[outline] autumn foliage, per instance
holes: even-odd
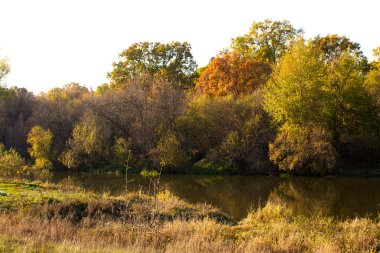
[[[195,88],[196,92],[216,96],[225,96],[231,94],[235,96],[243,95],[251,93],[260,86],[266,83],[271,72],[270,66],[264,63],[256,61],[248,57],[243,56],[240,52],[231,52],[214,58],[203,72]]]

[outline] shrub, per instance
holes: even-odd
[[[165,167],[163,168],[170,169],[177,169],[177,171],[181,171],[185,170],[188,166],[189,160],[185,153],[182,149],[181,143],[173,132],[169,132],[158,142],[157,149],[159,163]]]
[[[3,177],[8,178],[23,177],[27,175],[28,173],[27,167],[25,165],[25,160],[13,149],[11,149],[7,151],[5,150],[4,145],[0,144],[0,176]]]
[[[277,165],[278,165],[281,170],[294,171],[299,171],[303,169],[316,173],[324,173],[328,170],[334,168],[336,161],[336,152],[332,144],[332,137],[330,133],[321,127],[310,125],[307,127],[302,127],[295,125],[285,124],[280,130],[274,142],[269,145],[270,160]]]

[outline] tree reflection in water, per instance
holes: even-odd
[[[167,189],[179,197],[193,203],[205,202],[217,207],[226,213],[238,219],[245,217],[250,209],[269,204],[284,204],[295,214],[310,215],[319,214],[343,218],[368,215],[377,216],[380,202],[380,178],[369,179],[347,178],[329,178],[295,177],[284,179],[278,177],[262,176],[214,176],[192,175],[164,175],[161,179],[162,189]],[[108,192],[113,195],[123,193],[124,185],[124,177],[120,175],[83,175],[71,173],[57,174],[53,177],[55,182],[65,181],[92,191],[101,192]],[[133,181],[130,185],[131,190],[148,191],[148,181],[137,175],[131,175]]]

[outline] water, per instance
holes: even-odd
[[[161,180],[161,188],[166,188],[179,197],[184,199],[191,203],[207,203],[217,207],[227,214],[237,219],[244,218],[250,209],[264,206],[268,203],[281,203],[292,209],[294,213],[306,215],[319,214],[337,217],[341,219],[357,217],[377,217],[380,210],[380,178],[367,179],[363,178],[336,178],[294,177],[282,179],[278,177],[264,176],[214,176],[192,175],[162,175]],[[82,175],[78,173],[56,173],[53,180],[57,182],[68,180],[86,189],[97,192],[108,192],[112,194],[118,194],[124,192],[125,180],[124,175]],[[149,187],[149,180],[137,175],[129,176],[133,181],[129,183],[129,189],[148,191]]]

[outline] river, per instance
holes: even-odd
[[[161,189],[167,189],[177,196],[186,200],[191,203],[208,203],[220,209],[227,214],[237,219],[244,218],[250,210],[271,203],[280,203],[289,207],[295,214],[310,215],[318,214],[332,216],[341,219],[357,217],[377,217],[380,210],[380,178],[345,178],[323,177],[295,177],[283,178],[272,176],[215,176],[193,175],[162,175],[160,183]],[[113,195],[123,193],[125,185],[125,175],[94,175],[56,172],[53,177],[54,182],[66,181],[80,186],[87,190],[98,192],[107,192]],[[149,191],[149,180],[138,175],[130,175],[129,189],[136,190]]]

